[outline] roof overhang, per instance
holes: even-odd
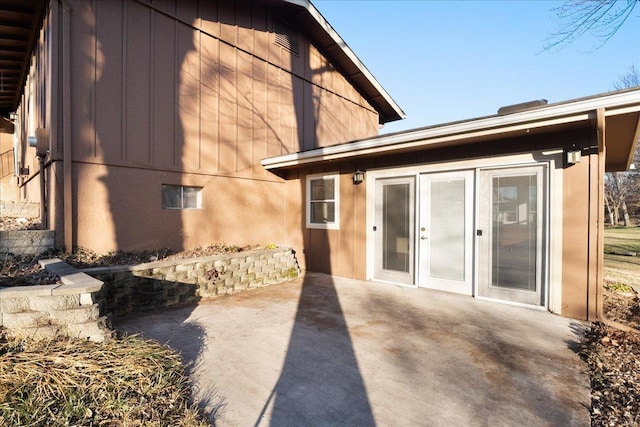
[[[28,73],[32,54],[41,26],[42,18],[45,8],[45,0],[0,0],[0,116],[6,117],[17,110]]]
[[[284,14],[288,14],[291,18],[307,36],[311,38],[314,44],[345,76],[379,114],[379,123],[385,123],[402,119],[406,117],[403,111],[333,28],[309,0],[287,0],[281,1],[265,0],[273,7],[279,8]]]
[[[530,110],[504,115],[498,115],[427,127],[331,146],[264,159],[261,163],[268,170],[287,169],[322,162],[409,152],[442,147],[486,142],[529,135],[556,132],[564,130],[588,127],[595,128],[597,111],[603,109],[606,122],[605,135],[607,149],[606,170],[611,171],[628,169],[631,163],[636,142],[640,136],[640,88],[616,92],[554,104]]]

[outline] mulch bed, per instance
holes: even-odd
[[[589,366],[591,390],[591,426],[640,426],[640,302],[638,295],[628,289],[620,289],[614,286],[604,290],[604,311],[608,318],[638,329],[639,333],[624,332],[599,323],[594,323],[591,329],[584,337],[580,354]]]
[[[59,278],[43,269],[38,265],[38,260],[56,257],[79,269],[126,265],[135,265],[160,260],[184,259],[233,253],[260,248],[260,246],[251,246],[241,247],[219,243],[203,247],[199,247],[185,251],[175,252],[168,249],[134,252],[125,252],[119,251],[101,255],[83,248],[75,248],[73,252],[68,254],[61,250],[57,250],[35,256],[15,255],[6,253],[0,255],[0,286],[22,286],[51,284],[56,283]]]

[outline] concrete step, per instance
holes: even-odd
[[[112,337],[113,337],[114,332],[107,327],[107,319],[104,315],[96,321],[76,324],[71,324],[67,325],[66,335],[73,338],[85,339],[96,342],[102,342]]]
[[[60,334],[64,331],[64,327],[56,325],[42,325],[44,326],[21,328],[11,329],[7,329],[7,333],[10,337],[22,339],[26,338],[30,339],[39,340],[44,340],[42,339],[51,340],[61,335]]]
[[[51,311],[51,321],[55,324],[65,324],[69,325],[74,324],[81,324],[92,321],[94,322],[98,320],[100,316],[98,304],[94,304],[89,306],[83,306],[65,310]]]
[[[51,323],[48,313],[33,311],[25,311],[27,312],[9,313],[2,313],[2,326],[8,329],[17,329],[37,327],[50,325]]]

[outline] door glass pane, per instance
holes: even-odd
[[[388,184],[383,186],[383,196],[382,200],[383,216],[383,269],[405,272],[410,272],[410,187],[410,183],[404,184]]]
[[[517,176],[494,177],[492,181],[493,196],[492,205],[492,259],[491,286],[536,291],[537,219],[537,180],[535,175]]]
[[[464,281],[465,267],[465,180],[461,179],[432,181],[431,186],[430,211],[431,215],[430,222],[430,276],[436,278]]]

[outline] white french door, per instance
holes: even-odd
[[[414,269],[415,203],[415,177],[393,178],[377,179],[375,186],[375,224],[373,228],[374,238],[374,278],[407,285],[413,284]]]
[[[545,252],[546,229],[545,200],[545,166],[531,166],[480,171],[478,231],[478,279],[478,292],[480,296],[532,305],[543,305],[543,271]]]
[[[471,295],[473,292],[473,207],[474,171],[464,171],[424,174],[420,175],[419,230],[419,257],[418,286]]]
[[[547,263],[548,220],[547,216],[548,168],[545,164],[495,168],[481,168],[427,173],[422,170],[400,177],[380,177],[375,179],[373,238],[373,279],[537,306],[544,305]]]

